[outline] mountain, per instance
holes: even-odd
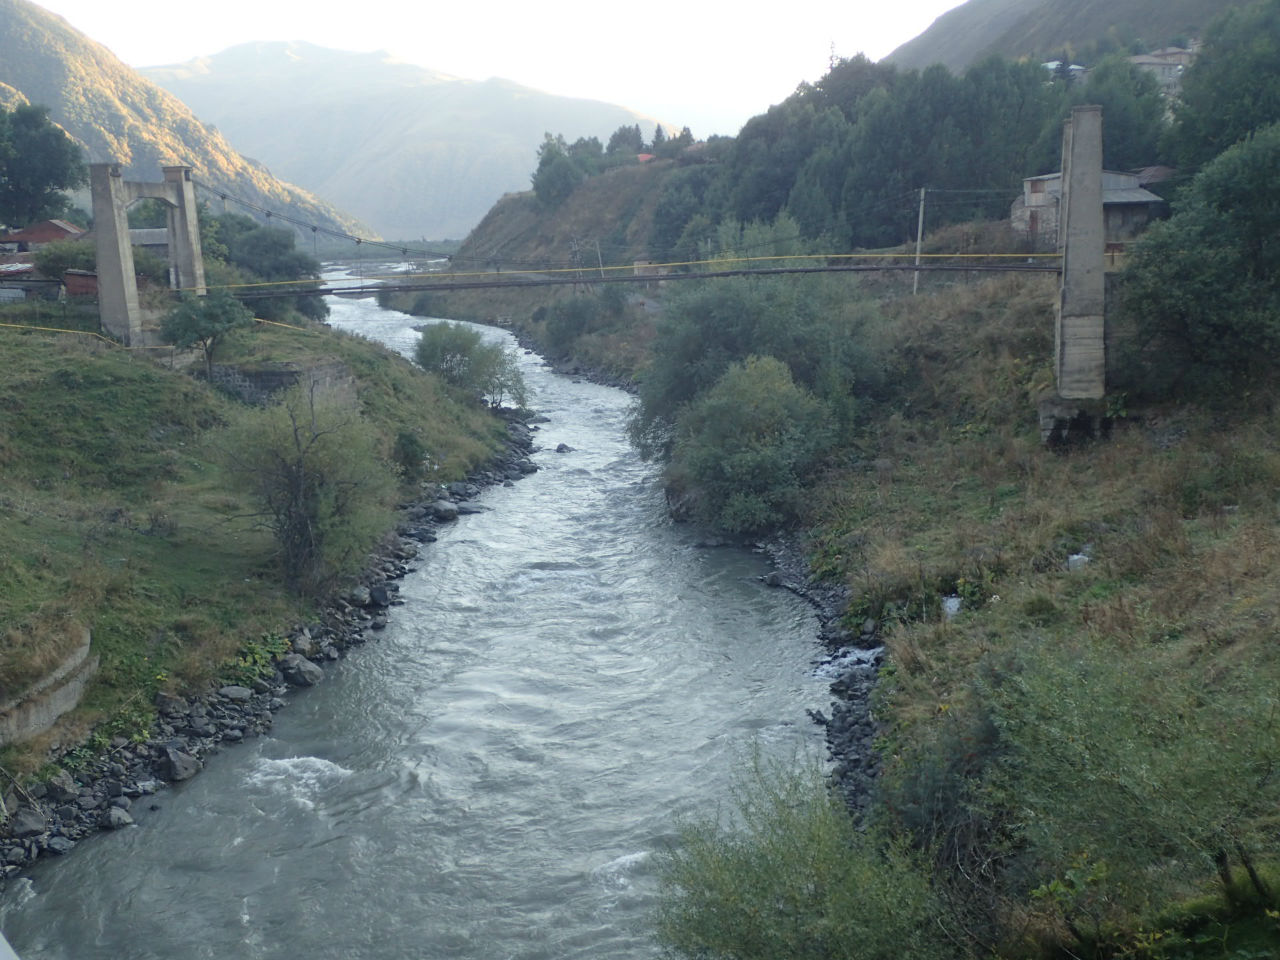
[[[283,176],[356,213],[384,235],[401,239],[463,237],[504,193],[528,189],[538,147],[546,132],[563,133],[568,140],[595,135],[603,141],[620,126],[638,123],[650,135],[654,121],[625,108],[591,100],[554,96],[501,79],[471,82],[391,59],[386,53],[352,53],[301,43],[252,43],[181,64],[142,69],[142,74],[177,96],[239,146]]]
[[[1148,48],[1164,46],[1174,39],[1196,37],[1212,19],[1227,8],[1244,5],[1250,0],[971,0],[939,17],[927,30],[890,53],[885,59],[903,68],[922,68],[938,62],[957,72],[987,55],[998,54],[1012,59],[1046,57],[1065,48],[1081,49],[1110,35],[1124,44],[1140,38]]]
[[[332,229],[368,233],[368,228],[305,190],[275,178],[265,167],[239,154],[218,131],[202,123],[179,99],[136,73],[104,47],[85,37],[60,18],[25,0],[0,0],[0,104],[12,106],[25,101],[49,108],[50,117],[85,147],[88,162],[121,162],[129,179],[161,180],[160,165],[190,164],[199,180],[217,191]]]

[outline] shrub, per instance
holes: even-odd
[[[484,399],[492,406],[497,406],[509,400],[518,407],[524,406],[527,399],[525,385],[515,356],[501,345],[485,343],[481,332],[460,323],[442,322],[423,327],[421,338],[415,349],[415,360],[423,369],[436,374],[453,387]]]
[[[841,801],[834,797],[817,770],[788,773],[763,769],[756,763],[750,778],[736,790],[736,823],[702,822],[683,828],[678,843],[660,862],[661,896],[658,921],[658,939],[677,955],[702,960],[898,960],[905,957],[920,960],[955,956],[954,948],[942,942],[934,919],[937,909],[923,865],[906,848],[860,829]]]
[[[998,683],[985,684],[982,693],[1000,734],[1001,752],[989,780],[988,798],[1008,813],[1014,858],[1027,880],[1028,891],[1057,912],[1079,938],[1095,939],[1111,920],[1150,917],[1153,907],[1196,891],[1216,874],[1230,894],[1233,863],[1257,878],[1256,861],[1274,855],[1273,815],[1280,798],[1280,745],[1274,668],[1262,663],[1213,666],[1180,664],[1156,649],[1125,650],[1086,641],[1068,648],[1039,648]]]
[[[394,471],[381,458],[374,429],[358,414],[352,401],[319,393],[313,384],[292,388],[274,405],[244,411],[226,433],[221,449],[234,480],[253,497],[259,508],[257,518],[272,533],[278,545],[285,583],[297,593],[319,593],[328,587],[337,576],[350,571],[391,523],[389,509],[395,493]]]
[[[731,533],[754,532],[790,519],[799,508],[801,480],[828,446],[830,435],[823,404],[794,383],[786,366],[774,358],[749,357],[744,364],[733,364],[714,386],[689,406],[680,418],[669,473],[673,486],[690,497],[695,517]]]

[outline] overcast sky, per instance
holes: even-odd
[[[176,63],[251,41],[301,41],[357,52],[385,50],[400,59],[467,79],[505,78],[552,93],[593,98],[618,104],[676,125],[689,125],[697,136],[735,134],[746,119],[787,97],[801,81],[815,81],[826,71],[831,55],[847,57],[862,52],[876,60],[925,29],[939,15],[963,0],[826,0],[764,3],[739,0],[645,0],[624,4],[608,0],[487,0],[463,4],[392,0],[309,0],[301,3],[272,0],[220,0],[216,3],[190,3],[171,0],[36,0],[134,67]]]

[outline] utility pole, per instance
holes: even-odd
[[[913,273],[913,296],[918,294],[919,270],[921,259],[922,238],[925,213],[925,207],[927,188],[921,187],[919,191],[919,206],[915,258],[914,264],[917,269]]]
[[[605,279],[599,241],[597,238],[594,242],[597,255],[598,265],[601,279]]]

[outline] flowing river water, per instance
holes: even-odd
[[[0,926],[23,960],[266,958],[317,960],[652,958],[660,953],[649,932],[655,898],[654,857],[686,818],[714,815],[734,776],[756,751],[784,756],[819,752],[821,737],[804,710],[825,705],[827,681],[814,671],[816,622],[809,607],[789,593],[762,585],[765,561],[743,550],[699,547],[696,532],[668,522],[654,470],[630,451],[623,431],[630,398],[618,390],[553,375],[533,355],[521,354],[536,409],[550,419],[540,430],[539,472],[513,486],[488,489],[479,500],[487,509],[439,530],[439,542],[425,546],[380,638],[328,669],[321,685],[292,696],[269,736],[221,751],[195,779],[134,806],[139,825],[84,841],[67,858],[39,864],[0,897]],[[379,308],[374,300],[331,299],[332,323],[407,352],[421,320]]]

